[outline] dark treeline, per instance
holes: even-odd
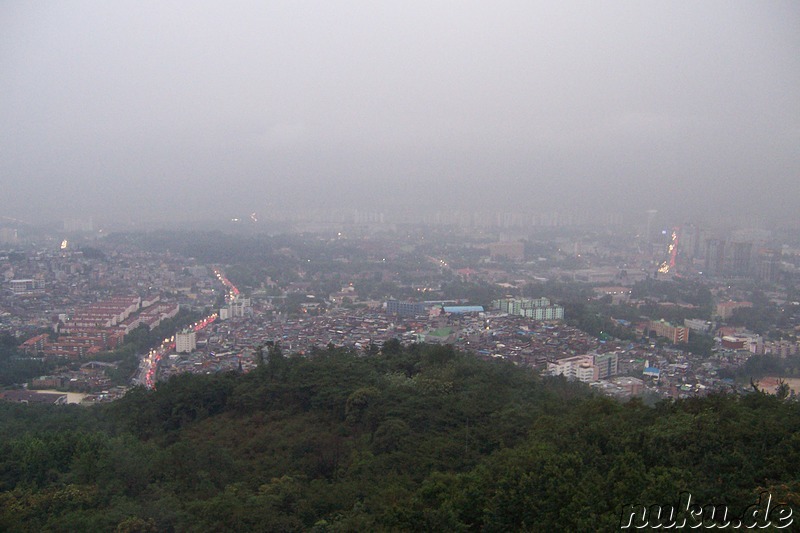
[[[0,386],[4,386],[22,383],[31,378],[44,374],[55,366],[54,362],[50,362],[46,361],[42,358],[32,358],[21,352],[18,348],[19,340],[15,337],[7,333],[2,333],[0,336]]]
[[[742,380],[751,379],[760,379],[767,376],[774,376],[788,378],[795,378],[800,376],[800,356],[795,355],[787,357],[771,354],[763,354],[761,355],[752,355],[741,367],[721,369],[720,374],[724,377],[737,378]]]
[[[332,348],[306,358],[286,357],[274,346],[262,354],[260,367],[248,374],[186,375],[173,378],[152,392],[139,388],[113,404],[86,409],[0,404],[0,531],[180,531],[373,530],[605,531],[618,527],[623,504],[669,504],[689,490],[695,501],[721,503],[740,511],[755,502],[760,490],[770,490],[776,500],[799,505],[800,415],[797,404],[756,393],[741,397],[720,395],[647,406],[636,400],[623,404],[592,393],[588,387],[558,378],[543,378],[509,364],[482,361],[447,347],[416,345],[406,348],[389,341],[380,354],[366,356]]]

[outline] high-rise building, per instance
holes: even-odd
[[[684,326],[675,326],[663,320],[657,321],[650,321],[648,328],[657,336],[666,338],[673,344],[677,344],[688,343],[689,337],[689,329]]]
[[[731,275],[744,277],[750,275],[751,271],[751,262],[752,248],[753,246],[751,242],[735,242],[731,244],[731,259],[729,271]]]
[[[12,228],[0,228],[0,244],[16,244],[18,241],[18,234],[16,229]]]
[[[647,210],[647,220],[644,241],[647,245],[652,243],[654,227],[655,227],[656,218],[658,211],[654,209]]]
[[[196,332],[186,330],[177,334],[175,339],[176,347],[176,352],[181,353],[190,353],[196,349]]]
[[[759,257],[757,276],[760,281],[771,283],[777,282],[780,278],[781,268],[781,250],[768,249],[766,250],[762,250]]]
[[[594,355],[594,365],[597,369],[597,375],[598,379],[605,379],[618,374],[618,355],[613,352],[606,352],[608,353]]]
[[[401,316],[413,316],[424,315],[426,312],[426,306],[424,302],[409,302],[394,300],[390,300],[386,302],[386,313]]]
[[[524,260],[524,242],[498,242],[489,245],[490,255],[491,259],[494,260],[504,259],[512,261],[520,261]]]
[[[725,252],[725,244],[724,240],[712,238],[707,240],[706,241],[705,259],[704,268],[704,274],[711,276],[723,275]]]
[[[679,243],[678,260],[683,264],[690,264],[692,260],[701,256],[701,251],[700,246],[701,242],[700,237],[700,228],[693,224],[689,224],[680,228],[679,235]]]

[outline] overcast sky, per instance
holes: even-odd
[[[87,216],[207,218],[267,210],[269,205],[475,207],[564,209],[649,208],[687,212],[718,207],[790,213],[800,210],[800,1],[543,2],[331,1],[248,2],[88,1],[38,2],[6,0],[0,6],[0,215],[35,220]]]

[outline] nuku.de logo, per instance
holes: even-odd
[[[620,518],[620,529],[636,529],[649,528],[656,529],[709,528],[760,529],[771,527],[782,529],[790,526],[793,522],[793,509],[789,504],[773,502],[772,494],[766,491],[760,493],[757,502],[749,506],[738,515],[731,513],[726,504],[707,504],[693,503],[691,492],[681,492],[675,504],[653,504],[649,505],[627,504],[622,507]]]

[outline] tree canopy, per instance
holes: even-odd
[[[178,375],[151,391],[136,387],[118,402],[92,408],[29,406],[0,403],[0,530],[182,531],[389,530],[597,531],[618,528],[622,506],[633,503],[654,504],[673,502],[682,491],[690,491],[696,501],[723,503],[743,511],[763,489],[794,505],[799,505],[800,417],[797,403],[757,393],[740,397],[717,395],[647,406],[635,399],[625,404],[593,393],[588,387],[559,378],[546,378],[504,362],[486,362],[448,347],[388,343],[380,353],[368,356],[341,349],[318,350],[312,358],[284,355],[275,347],[261,352],[265,361],[250,374]]]

